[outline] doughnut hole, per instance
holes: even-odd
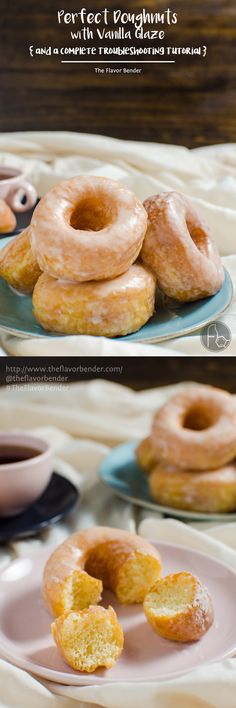
[[[89,194],[82,198],[74,207],[70,215],[70,224],[75,230],[86,231],[93,231],[95,232],[100,231],[110,226],[115,221],[117,214],[117,207],[113,198],[103,192],[95,194]]]
[[[186,226],[188,230],[190,236],[195,245],[198,249],[204,256],[209,257],[208,246],[208,239],[209,233],[198,223],[194,223],[192,219],[186,216]]]
[[[208,256],[208,252],[206,246],[206,235],[204,231],[200,228],[194,228],[196,229],[191,229],[190,233],[189,231],[191,237],[195,244],[198,249],[203,255]]]
[[[130,558],[126,559],[126,554],[122,548],[121,554],[115,554],[109,558],[109,552],[105,558],[99,558],[99,546],[86,564],[86,572],[82,571],[74,571],[63,581],[59,597],[53,608],[55,616],[70,611],[80,611],[91,605],[96,605],[100,602],[103,586],[113,591],[120,602],[124,604],[138,603],[142,602],[148,590],[159,577],[161,572],[161,563],[157,558],[137,552]]]
[[[132,551],[126,544],[122,545],[119,543],[112,542],[98,545],[90,554],[85,566],[85,570],[92,576],[101,579],[105,587],[113,591],[120,602],[125,604],[129,604],[142,602],[147,591],[160,575],[161,564],[159,560],[154,557],[141,553]]]
[[[201,431],[206,430],[214,425],[218,418],[217,413],[214,413],[208,409],[203,408],[199,403],[199,405],[195,405],[189,408],[185,414],[182,423],[182,427],[194,431]]]

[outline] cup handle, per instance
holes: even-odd
[[[13,210],[15,212],[24,212],[28,210],[36,204],[37,198],[37,193],[33,185],[26,181],[21,183],[21,186],[16,189],[11,191],[8,195],[7,201],[9,205]],[[25,198],[25,203],[22,202],[23,198]]]

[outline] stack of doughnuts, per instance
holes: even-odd
[[[33,293],[33,313],[45,330],[66,334],[83,334],[108,337],[123,336],[138,330],[149,320],[154,311],[157,285],[166,296],[185,302],[211,296],[220,289],[224,276],[220,258],[216,246],[208,228],[194,211],[183,195],[173,192],[150,197],[142,205],[134,193],[112,180],[95,176],[79,176],[57,184],[44,196],[36,207],[29,228],[4,248],[0,255],[0,274],[13,287],[22,292]]]
[[[28,258],[31,262],[31,280],[29,284],[28,267],[25,258],[21,258],[21,281],[12,270],[9,276],[9,260],[11,256],[11,243],[7,246],[1,258],[0,273],[12,285],[25,292],[33,291],[33,310],[36,318],[45,329],[65,334],[79,334],[102,335],[110,337],[128,334],[142,327],[154,312],[156,279],[152,272],[142,263],[134,264],[140,252],[147,226],[147,214],[145,208],[132,192],[113,181],[102,177],[80,176],[61,183],[49,191],[41,200],[34,212],[29,229],[18,238],[18,248],[23,249],[23,239],[28,242]],[[26,274],[24,279],[22,264]]]
[[[136,450],[137,461],[142,469],[148,476],[150,495],[159,504],[175,508],[198,512],[221,513],[236,511],[236,405],[234,397],[222,390],[208,386],[198,385],[188,385],[166,403],[154,416],[150,437],[142,441]]]

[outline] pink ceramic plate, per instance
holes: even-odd
[[[236,574],[221,563],[201,553],[180,546],[158,543],[162,557],[165,573],[187,570],[197,575],[210,590],[213,600],[215,612],[215,621],[213,626],[199,642],[184,645],[159,638],[153,631],[145,619],[141,606],[120,606],[111,593],[104,592],[104,605],[112,604],[116,611],[125,633],[125,644],[123,652],[114,668],[107,670],[100,669],[93,674],[84,674],[71,670],[61,658],[51,638],[50,629],[51,618],[43,604],[40,591],[43,567],[52,549],[48,548],[37,551],[32,556],[14,561],[0,576],[0,651],[1,657],[22,668],[45,679],[69,685],[102,684],[107,682],[148,681],[170,679],[194,668],[202,663],[216,661],[233,655],[236,651],[235,602]]]

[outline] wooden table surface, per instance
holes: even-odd
[[[123,75],[114,77],[107,75],[96,76],[92,65],[61,65],[57,57],[48,58],[40,57],[30,60],[27,47],[31,44],[36,46],[57,45],[61,37],[65,38],[67,31],[58,29],[57,20],[58,0],[19,0],[12,5],[8,0],[1,0],[1,21],[2,25],[0,95],[1,104],[0,119],[0,131],[37,130],[69,130],[105,134],[121,138],[181,144],[191,147],[236,140],[236,0],[170,0],[169,7],[179,13],[179,25],[167,29],[168,45],[171,39],[177,46],[208,45],[207,59],[202,60],[197,56],[188,59],[179,57],[174,65],[144,65],[141,76]],[[147,5],[141,0],[120,2],[109,0],[104,6],[132,11],[145,7],[153,11],[162,10],[168,5],[165,0],[149,0]],[[74,0],[67,0],[63,6],[68,11],[79,9]],[[88,9],[101,9],[101,3],[92,1]]]

